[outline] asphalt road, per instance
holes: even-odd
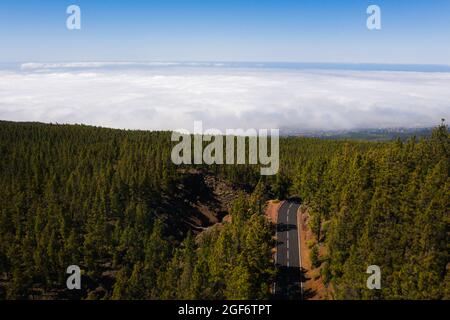
[[[277,229],[277,239],[276,264],[279,270],[277,280],[275,284],[275,295],[280,298],[289,299],[302,299],[301,281],[301,261],[299,251],[299,232],[297,226],[297,212],[300,204],[286,201],[280,208],[278,212]]]

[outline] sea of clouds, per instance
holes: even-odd
[[[203,121],[205,128],[285,128],[299,131],[402,127],[425,127],[438,125],[441,118],[450,118],[450,72],[415,72],[356,70],[321,70],[231,67],[218,63],[129,63],[125,62],[109,63],[100,62],[74,63],[26,63],[15,69],[0,70],[0,120],[33,121],[59,123],[79,123],[116,128],[160,130],[192,129],[194,121]]]

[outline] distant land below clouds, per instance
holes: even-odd
[[[281,130],[279,135],[287,137],[305,137],[327,139],[344,139],[357,140],[380,141],[389,141],[399,139],[404,141],[412,137],[421,138],[431,136],[434,126],[429,128],[384,128],[362,129],[353,130],[321,131],[317,130],[308,132],[301,132],[293,130]]]
[[[76,123],[124,129],[163,130],[192,129],[194,121],[203,121],[205,128],[217,128],[221,130],[236,128],[280,128],[283,132],[308,135],[312,132],[337,132],[376,128],[428,128],[439,124],[442,118],[450,119],[450,66],[440,65],[325,64],[313,63],[232,62],[26,62],[0,64],[0,119],[11,121],[33,121],[51,123]]]

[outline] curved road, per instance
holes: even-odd
[[[279,208],[276,230],[277,245],[276,256],[276,264],[279,271],[276,283],[275,284],[275,295],[280,298],[286,299],[302,299],[301,267],[301,260],[299,246],[299,233],[297,221],[297,212],[300,204],[287,201]]]

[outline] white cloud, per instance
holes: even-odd
[[[168,68],[153,64],[151,68],[127,68],[126,63],[119,64],[120,69],[108,69],[115,63],[93,63],[37,64],[24,64],[20,71],[0,71],[0,120],[33,121],[67,123],[80,123],[118,128],[143,129],[192,129],[194,120],[204,120],[204,127],[224,128],[294,128],[300,131],[316,129],[350,129],[368,127],[415,127],[436,125],[443,118],[450,118],[450,73],[388,72],[364,71],[313,71],[299,70],[210,68],[206,65],[186,67],[173,66]]]

